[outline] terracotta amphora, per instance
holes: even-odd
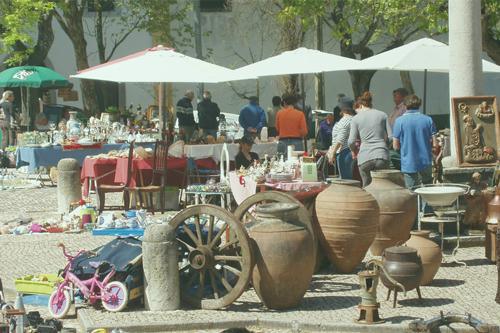
[[[379,207],[374,197],[360,187],[360,182],[353,180],[334,180],[331,185],[317,196],[315,209],[321,231],[319,237],[328,258],[334,265],[337,271],[341,273],[350,273],[360,264],[375,237],[379,220]]]
[[[370,248],[371,253],[376,256],[380,256],[385,248],[404,243],[410,236],[410,231],[416,218],[417,208],[417,196],[401,185],[402,173],[396,170],[380,170],[371,172],[372,182],[364,189],[374,196],[378,203],[380,210],[380,215],[379,226],[373,243]]]
[[[417,254],[420,256],[422,263],[423,269],[423,273],[420,285],[429,285],[432,281],[434,277],[439,269],[441,265],[442,259],[442,252],[439,245],[429,239],[430,234],[430,230],[421,230],[417,231],[410,231],[411,237],[406,243],[406,245],[417,250]]]
[[[496,235],[499,221],[500,217],[500,188],[498,185],[495,190],[495,195],[493,199],[488,203],[487,208],[486,228],[485,235],[485,255],[487,259],[494,263],[495,263],[497,259],[496,252],[498,244],[496,240]]]
[[[416,249],[406,246],[393,246],[395,247],[390,247],[384,250],[382,262],[385,269],[389,275],[391,277],[405,287],[407,292],[420,286],[423,270],[421,258],[418,255]],[[382,271],[381,278],[382,282],[388,289],[394,289],[395,287],[385,276],[385,275]],[[401,291],[398,287],[398,291]]]
[[[299,205],[292,203],[270,203],[257,206],[256,215],[257,223],[249,229],[249,235],[254,241],[255,266],[253,271],[252,282],[257,294],[266,307],[270,309],[286,309],[295,307],[299,304],[310,284],[315,266],[313,239],[310,233],[297,219],[297,212]]]

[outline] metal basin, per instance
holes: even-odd
[[[414,190],[414,192],[418,194],[430,205],[436,207],[451,206],[458,197],[463,194],[468,190],[462,187],[456,186],[429,186],[427,187],[421,187]]]

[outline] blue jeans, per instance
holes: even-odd
[[[341,179],[352,179],[353,175],[352,176],[353,170],[353,161],[351,151],[349,148],[345,148],[340,151],[340,152],[336,154],[336,160],[339,173]]]
[[[210,135],[213,136],[216,140],[217,136],[217,129],[202,129],[203,133],[203,137],[206,138],[207,135]]]
[[[302,151],[304,150],[303,141],[302,139],[280,139],[278,143],[278,148],[277,146],[278,154],[283,154],[283,155],[287,154],[287,148],[289,145],[293,145],[295,151]]]
[[[430,166],[418,172],[412,173],[403,173],[404,175],[405,186],[408,188],[411,188],[418,185],[425,184],[431,184],[432,182],[432,166]]]

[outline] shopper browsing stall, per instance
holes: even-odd
[[[339,104],[341,119],[334,125],[332,132],[332,139],[329,156],[333,156],[328,160],[331,164],[335,158],[341,179],[352,179],[353,161],[352,155],[348,145],[348,140],[351,126],[351,122],[355,114],[353,108],[353,100],[345,99]]]
[[[367,91],[362,94],[358,99],[360,106],[357,111],[357,115],[352,119],[348,144],[353,154],[353,158],[357,158],[359,171],[363,182],[363,187],[368,186],[371,182],[371,176],[370,172],[375,170],[386,169],[389,167],[389,152],[387,142],[390,131],[386,113],[373,109],[372,98],[372,94]],[[359,151],[355,142],[360,139]]]
[[[437,131],[431,117],[421,114],[419,110],[421,103],[421,99],[415,95],[410,95],[405,98],[404,103],[407,110],[403,115],[397,119],[394,125],[393,140],[393,149],[401,151],[401,171],[403,172],[406,187],[410,188],[417,185],[432,183],[432,146],[434,142],[434,137],[437,133]]]
[[[192,101],[194,98],[194,92],[190,90],[187,90],[183,98],[178,101],[176,107],[176,114],[178,121],[180,136],[185,142],[189,142],[191,139],[195,130],[196,125],[197,125],[194,119]]]
[[[244,136],[249,135],[255,137],[259,135],[261,130],[266,124],[266,116],[264,111],[259,105],[257,96],[250,96],[249,99],[249,103],[240,110],[239,121],[240,126],[244,129]]]
[[[285,154],[287,150],[287,146],[292,145],[296,151],[300,151],[304,150],[303,141],[308,132],[304,113],[294,108],[297,101],[297,98],[293,95],[284,95],[282,99],[283,103],[283,109],[278,112],[276,118],[276,126],[279,136],[278,153]]]
[[[210,135],[216,138],[218,129],[219,123],[220,110],[217,103],[212,102],[212,94],[208,91],[203,92],[203,99],[197,106],[199,122],[199,128],[202,130],[204,138],[205,136]]]

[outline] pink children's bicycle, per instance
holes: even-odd
[[[115,275],[115,269],[113,265],[111,270],[102,281],[99,281],[99,270],[107,263],[95,262],[89,263],[96,270],[92,278],[85,280],[81,280],[71,271],[74,258],[85,252],[91,251],[80,250],[74,257],[67,253],[64,245],[61,243],[57,245],[62,248],[64,256],[69,260],[63,272],[64,281],[60,283],[55,291],[50,295],[48,307],[50,314],[55,318],[60,319],[66,316],[69,310],[71,304],[74,300],[74,291],[79,291],[86,301],[94,306],[100,299],[104,308],[109,311],[116,312],[123,310],[126,306],[128,302],[128,291],[126,286],[121,282],[118,281],[108,282]]]

